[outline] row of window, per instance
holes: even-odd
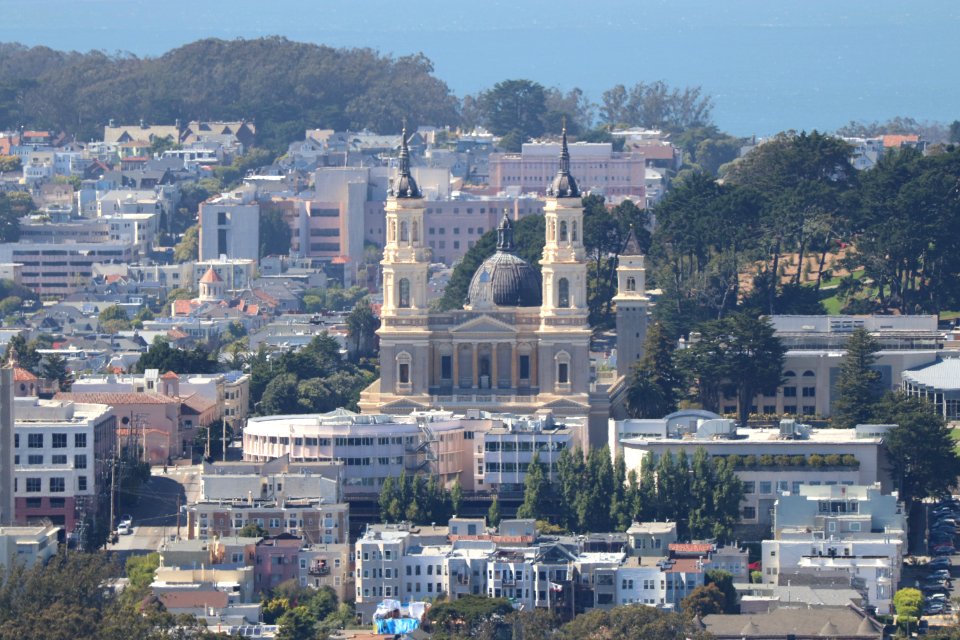
[[[27,465],[35,466],[44,464],[45,455],[40,454],[32,454],[27,456]],[[87,456],[84,454],[74,455],[74,469],[87,469]],[[50,465],[66,465],[68,457],[65,455],[52,455]],[[15,455],[15,464],[20,465],[20,455]]]
[[[48,480],[48,490],[52,493],[62,493],[66,491],[66,479],[63,477],[50,477]],[[25,479],[25,491],[28,493],[40,493],[42,490],[42,478],[30,477]],[[77,476],[77,491],[86,491],[88,487],[88,481],[86,476]]]
[[[759,493],[759,495],[772,495],[774,492],[774,485],[772,481],[759,481],[759,492],[757,492],[757,483],[754,481],[746,481],[743,483],[745,496]],[[800,487],[805,484],[810,485],[820,485],[821,481],[810,481],[806,482],[800,481],[789,481],[781,480],[776,483],[776,492],[787,492],[788,490],[795,495],[800,492]],[[827,481],[822,484],[829,485],[835,485],[839,484],[849,486],[853,485],[854,481]]]
[[[29,433],[27,439],[27,447],[33,449],[45,447],[45,433]],[[68,434],[64,433],[51,433],[51,448],[68,448]],[[87,434],[83,433],[76,433],[74,436],[74,448],[85,448],[87,445]],[[15,434],[15,448],[20,448],[20,434]]]
[[[529,452],[534,450],[541,451],[561,450],[565,448],[565,442],[541,441],[522,441],[518,442],[508,441],[498,441],[494,440],[485,442],[485,450],[488,452],[513,452],[517,451],[524,452]]]

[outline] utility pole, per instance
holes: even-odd
[[[180,526],[181,504],[181,500],[178,492],[177,499],[177,509],[176,513],[177,523],[177,531],[176,536],[178,541],[180,538]]]
[[[113,530],[115,519],[115,496],[116,486],[115,482],[116,474],[116,456],[113,456],[111,463],[111,481],[110,506],[109,535],[112,540]]]
[[[225,419],[221,419],[222,427],[222,461],[226,463],[227,457],[227,439],[226,441],[227,433],[227,423]]]

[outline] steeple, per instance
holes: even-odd
[[[560,198],[570,198],[579,197],[580,193],[576,181],[570,173],[570,161],[567,138],[565,119],[564,120],[562,134],[559,170],[548,190],[548,194]]]
[[[399,173],[395,187],[393,190],[394,194],[397,198],[418,198],[422,197],[420,190],[412,176],[410,170],[410,162],[407,138],[406,122],[404,121],[401,137],[401,146],[399,158]]]
[[[505,212],[498,227],[498,234],[497,251],[503,252],[512,253],[513,249],[513,234],[512,225],[506,212]]]

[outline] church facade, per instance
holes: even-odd
[[[583,238],[583,212],[581,195],[569,168],[569,155],[564,131],[558,172],[547,193],[544,209],[546,233],[540,272],[514,253],[512,222],[506,215],[499,224],[497,251],[474,272],[465,308],[444,313],[427,309],[428,254],[424,237],[424,200],[410,172],[405,134],[401,149],[399,178],[386,203],[387,238],[382,262],[384,299],[381,314],[380,343],[381,377],[361,394],[360,407],[363,413],[404,413],[435,408],[464,412],[472,409],[523,414],[549,412],[558,417],[587,417],[590,427],[581,445],[600,446],[605,442],[610,403],[608,390],[591,382],[587,289],[587,261]]]

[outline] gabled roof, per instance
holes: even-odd
[[[14,382],[20,382],[37,381],[39,378],[27,370],[16,365],[13,370],[14,372]]]

